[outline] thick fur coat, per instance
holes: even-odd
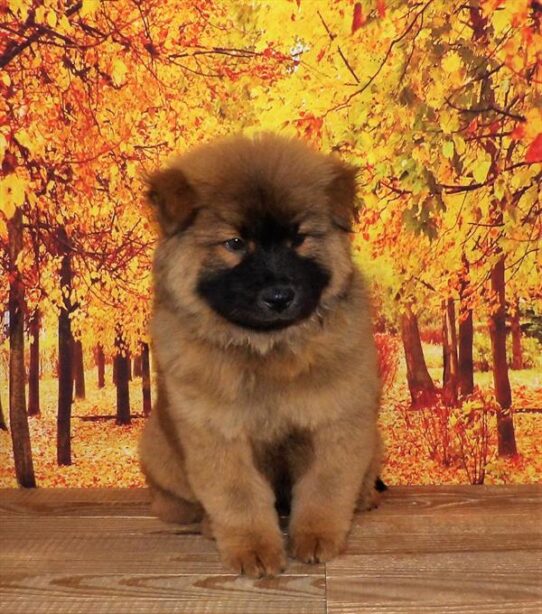
[[[149,178],[149,198],[162,232],[154,258],[155,299],[151,335],[158,380],[158,399],[144,432],[140,449],[142,467],[150,487],[155,513],[165,520],[180,522],[203,521],[205,531],[215,538],[224,563],[251,576],[274,575],[284,569],[287,560],[276,506],[289,509],[289,550],[294,557],[307,562],[326,561],[343,549],[355,507],[371,507],[379,468],[380,442],[376,426],[380,389],[367,294],[362,278],[351,259],[349,229],[352,222],[356,172],[335,157],[316,153],[300,142],[266,134],[252,138],[234,137],[197,148]]]

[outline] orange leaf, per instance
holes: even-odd
[[[518,140],[523,138],[524,137],[525,129],[523,124],[519,123],[517,123],[511,134],[511,138],[514,139]]]
[[[466,132],[469,134],[474,134],[476,131],[478,126],[478,122],[476,118],[474,118],[469,124],[467,127]]]
[[[352,34],[356,32],[365,22],[366,20],[364,16],[362,11],[362,7],[360,2],[356,2],[354,6],[353,20],[352,25]]]
[[[538,162],[542,162],[542,133],[540,133],[531,144],[526,152],[525,161],[531,163]]]

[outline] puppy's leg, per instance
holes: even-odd
[[[286,561],[283,542],[274,505],[274,495],[270,485],[255,467],[249,442],[241,440],[227,440],[210,429],[198,429],[191,425],[183,425],[183,444],[188,477],[196,495],[209,515],[210,525],[223,561],[238,572],[255,577],[278,574],[284,569]]]
[[[375,446],[375,427],[371,424],[360,425],[358,420],[346,420],[329,424],[313,433],[313,444],[314,454],[309,467],[293,487],[293,503],[290,524],[290,543],[293,556],[304,562],[323,562],[332,558],[340,552],[344,545],[350,526],[356,502],[364,476],[372,460]]]
[[[377,433],[376,445],[372,460],[365,474],[356,505],[356,510],[361,511],[368,511],[376,508],[380,502],[381,494],[386,488],[384,484],[379,477],[381,469],[381,462],[383,451],[383,444],[380,434]]]
[[[201,506],[176,497],[149,484],[149,489],[151,496],[151,509],[152,513],[165,522],[183,524],[191,524],[203,521],[203,510]]]
[[[157,412],[153,412],[146,423],[140,445],[140,455],[141,467],[149,487],[151,498],[151,511],[163,521],[184,524],[198,522],[203,518],[203,509],[196,500],[187,480],[182,456],[179,452],[164,434]]]

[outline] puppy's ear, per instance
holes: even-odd
[[[147,178],[147,197],[152,206],[162,231],[168,236],[188,228],[195,218],[196,211],[195,207],[196,199],[196,193],[180,169],[169,168],[156,172]]]
[[[356,175],[358,169],[339,160],[333,160],[333,177],[326,190],[329,197],[330,206],[332,219],[335,226],[346,232],[351,232],[354,215],[354,202],[356,191]]]

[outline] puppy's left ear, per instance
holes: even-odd
[[[336,159],[332,161],[333,171],[333,178],[326,189],[329,199],[332,219],[335,226],[346,232],[351,232],[354,215],[354,201],[356,193],[356,177],[358,169],[355,167]]]

